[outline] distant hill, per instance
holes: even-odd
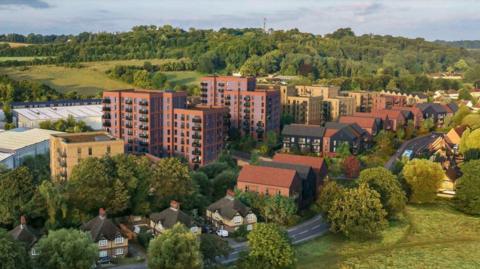
[[[451,46],[452,47],[470,49],[480,49],[480,40],[466,40],[454,41],[450,41],[436,40],[435,43]]]

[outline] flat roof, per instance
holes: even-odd
[[[27,128],[18,128],[0,133],[0,151],[5,150],[9,150],[13,151],[50,139],[50,134],[57,134],[62,132],[55,131],[36,128],[31,129]]]
[[[81,106],[69,106],[49,107],[27,108],[20,108],[12,110],[18,114],[28,119],[33,120],[51,120],[66,119],[70,115],[75,118],[96,117],[101,117],[102,113],[102,105],[83,105]]]
[[[105,132],[89,132],[85,133],[79,133],[71,134],[67,133],[57,134],[52,135],[52,136],[62,138],[65,143],[75,143],[94,142],[113,141],[118,140],[122,140],[116,138]]]

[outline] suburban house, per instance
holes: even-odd
[[[437,103],[425,103],[421,104],[418,104],[417,107],[418,108],[422,111],[423,117],[425,119],[432,119],[435,125],[435,126],[439,127],[443,126],[446,117],[449,116],[453,115],[455,108],[455,106],[450,105],[450,106]]]
[[[357,124],[371,135],[374,136],[381,130],[382,126],[382,119],[377,117],[363,116],[341,116],[339,120],[340,123],[351,124],[355,123]]]
[[[375,110],[369,113],[355,113],[354,116],[361,117],[359,116],[368,117],[376,117],[382,119],[383,124],[383,128],[386,130],[396,131],[399,128],[405,126],[407,120],[406,119],[404,114],[401,110],[395,109],[378,109],[380,110]]]
[[[255,192],[264,195],[279,195],[291,198],[295,200],[298,206],[301,206],[303,202],[303,180],[295,169],[293,169],[286,164],[285,167],[276,167],[275,163],[268,167],[268,162],[262,163],[259,165],[248,165],[243,167],[237,179],[237,189],[248,192]],[[310,167],[304,167],[305,170]]]
[[[319,187],[322,185],[324,180],[328,173],[328,169],[326,164],[323,158],[318,157],[301,155],[297,155],[282,153],[276,153],[273,157],[273,161],[280,163],[285,163],[298,164],[306,166],[310,166],[316,174],[316,190],[318,191]]]
[[[34,246],[37,242],[39,239],[39,237],[32,228],[28,225],[27,225],[25,216],[21,216],[20,220],[20,224],[13,229],[8,232],[12,237],[14,239],[23,242],[28,250],[30,250],[30,254],[33,256],[38,255],[38,254],[35,249]]]
[[[172,228],[176,223],[180,223],[184,225],[188,228],[194,233],[197,234],[201,233],[201,229],[197,226],[189,215],[180,210],[180,204],[176,201],[172,200],[170,203],[170,207],[158,213],[154,213],[150,214],[150,226],[153,230],[155,235],[159,234],[163,232],[168,229]]]
[[[466,130],[468,126],[466,125],[461,125],[454,128],[453,128],[445,135],[445,139],[448,144],[451,145],[454,150],[458,150],[459,145],[464,131]]]
[[[257,223],[257,216],[253,213],[251,209],[235,198],[235,193],[231,190],[227,190],[226,196],[215,202],[207,207],[206,214],[206,219],[214,225],[216,229],[227,230],[228,232],[232,232],[238,229],[240,226],[245,225],[248,230],[252,230],[254,225]]]
[[[120,230],[111,220],[107,218],[106,211],[102,208],[100,208],[98,216],[86,223],[82,225],[80,229],[89,233],[93,241],[98,244],[99,254],[99,258],[102,260],[107,260],[111,258],[120,257],[125,256],[128,252],[128,239],[121,234]]]
[[[423,115],[422,111],[418,108],[414,106],[410,107],[401,107],[391,109],[393,110],[398,110],[402,112],[406,121],[413,121],[414,127],[418,128],[420,127],[423,120]]]

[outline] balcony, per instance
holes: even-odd
[[[149,144],[149,143],[144,141],[140,141],[139,144],[141,146],[147,147]]]
[[[148,109],[141,108],[143,109],[139,109],[139,113],[142,114],[148,114]]]
[[[112,109],[108,106],[103,106],[102,109],[102,111],[106,112],[104,111],[106,111],[110,112],[111,110]]]
[[[231,98],[230,94],[229,96],[228,94],[225,98],[227,99],[225,100],[230,100]]]
[[[194,131],[200,131],[203,129],[199,126],[193,126],[192,129]]]
[[[128,130],[127,133],[127,134],[131,136],[132,134],[133,136],[133,131],[132,130]]]
[[[128,140],[127,138],[127,143],[131,144],[132,142],[133,144],[133,139],[129,138]]]
[[[138,103],[143,106],[148,106],[148,101],[144,100],[142,100]]]
[[[242,111],[245,113],[250,113],[250,109],[247,108]]]
[[[228,106],[232,105],[231,104],[230,101],[225,101],[225,105]]]
[[[201,93],[203,94],[199,95],[203,98],[207,98],[208,96],[208,94]]]
[[[201,147],[201,144],[199,140],[195,140],[192,144],[193,147],[197,147],[197,148]]]
[[[111,127],[111,122],[108,120],[107,120],[103,122],[103,126],[106,127]]]
[[[132,113],[133,111],[132,107],[129,106],[125,108],[125,111],[129,113]]]
[[[245,120],[249,120],[250,118],[250,116],[248,115],[244,115],[243,119]]]
[[[201,151],[197,149],[196,149],[192,151],[192,154],[198,156],[202,155],[201,154]]]
[[[111,114],[108,112],[107,112],[102,115],[102,119],[111,119]]]
[[[60,175],[62,178],[66,178],[67,174],[67,172],[66,171],[62,171],[61,173],[60,171]]]
[[[200,117],[196,116],[197,117],[192,118],[192,122],[197,123],[201,123],[202,121]]]
[[[263,134],[264,133],[264,129],[260,127],[259,126],[256,130],[257,133],[259,134]]]
[[[125,102],[125,104],[127,104],[131,105],[133,102],[131,99],[126,99]]]
[[[260,121],[258,122],[257,123],[257,127],[264,127],[264,123]]]
[[[250,102],[245,102],[244,105],[244,107],[250,107],[251,106]]]
[[[103,104],[110,104],[111,102],[112,101],[108,98],[104,98],[102,101]]]
[[[60,166],[62,167],[66,167],[67,165],[65,160],[61,160],[59,163]]]
[[[139,121],[144,122],[148,122],[148,118],[146,117],[141,117],[140,116]]]
[[[125,118],[125,119],[130,121],[134,119],[133,118],[131,115],[127,115]]]
[[[226,113],[225,115],[224,113],[224,118],[226,118],[230,119],[231,117],[230,113]]]
[[[201,135],[197,133],[194,133],[192,136],[193,139],[201,139]]]
[[[145,131],[149,129],[148,126],[149,125],[140,125],[139,128],[140,130],[144,130]]]
[[[126,125],[126,128],[132,129],[130,128],[133,128],[133,125],[130,123],[126,123],[125,127]]]
[[[245,96],[244,99],[246,101],[250,101],[250,96]]]
[[[148,134],[146,133],[140,133],[139,136],[141,138],[148,139]]]
[[[202,162],[201,161],[199,157],[195,157],[193,158],[192,159],[192,163],[198,164]]]

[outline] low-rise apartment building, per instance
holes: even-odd
[[[52,134],[50,138],[50,166],[52,179],[60,181],[66,180],[70,177],[73,167],[79,163],[83,159],[91,157],[98,157],[100,158],[106,155],[113,156],[124,153],[124,140],[116,138],[106,132],[87,132],[85,133],[70,133]]]
[[[378,117],[366,116],[343,116],[339,118],[339,123],[350,124],[356,123],[357,124],[363,129],[373,136],[377,135],[378,133],[382,128],[382,119]]]
[[[327,115],[323,117],[326,121],[337,121],[340,116],[344,116],[351,115],[355,112],[355,101],[354,97],[340,96],[338,96],[334,98],[326,98],[323,102],[328,104],[329,108],[329,113],[328,117]]]
[[[353,97],[355,101],[355,107],[356,112],[370,112],[374,106],[374,97],[380,94],[378,92],[366,91],[351,91],[347,93],[349,97]]]
[[[220,106],[228,108],[230,127],[235,129],[242,135],[249,135],[255,139],[260,140],[264,139],[267,133],[271,131],[278,133],[280,129],[281,106],[280,91],[273,89],[256,89],[256,79],[248,77],[220,76],[207,76],[202,78],[201,83],[201,99],[203,105],[212,106]]]

